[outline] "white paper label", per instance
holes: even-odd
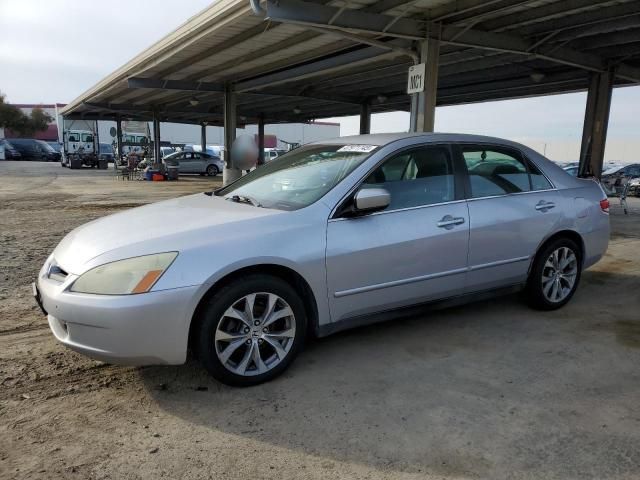
[[[368,153],[374,150],[378,146],[374,145],[346,145],[337,150],[337,152],[351,152],[364,153]]]

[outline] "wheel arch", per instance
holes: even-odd
[[[528,274],[530,274],[533,266],[541,251],[550,243],[560,238],[567,238],[573,241],[578,245],[581,265],[583,264],[585,259],[585,246],[583,237],[576,230],[564,229],[554,233],[542,241],[536,250],[535,254],[532,258],[529,265]]]
[[[227,273],[215,281],[206,291],[202,296],[199,301],[190,320],[188,335],[188,346],[191,350],[202,317],[201,313],[210,298],[222,287],[244,276],[255,273],[260,274],[271,275],[282,279],[291,285],[299,295],[305,306],[305,311],[309,324],[308,332],[316,334],[319,322],[319,316],[317,302],[312,289],[307,281],[303,276],[293,269],[283,265],[271,263],[263,263],[239,268]]]

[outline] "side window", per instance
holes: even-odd
[[[625,175],[634,176],[640,176],[640,167],[638,166],[633,165],[626,168]]]
[[[471,194],[473,198],[530,191],[529,177],[526,166],[518,155],[502,151],[476,147],[463,146],[462,150],[469,174],[471,186]]]
[[[449,148],[442,146],[429,146],[408,150],[392,157],[373,171],[365,181],[364,187],[383,187],[389,191],[391,198],[391,202],[387,210],[393,210],[441,203],[455,200],[455,195],[453,166]]]
[[[550,189],[553,187],[546,178],[536,166],[531,162],[527,161],[531,182],[531,186],[532,190],[543,190]],[[577,174],[577,166],[573,175],[576,176]]]

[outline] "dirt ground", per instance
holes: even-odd
[[[248,389],[234,389],[216,383],[193,361],[184,366],[132,368],[111,366],[89,360],[58,345],[31,297],[29,284],[58,241],[75,226],[124,208],[213,188],[221,180],[195,176],[171,183],[114,181],[112,171],[70,171],[55,164],[0,162],[0,449],[0,478],[41,479],[235,478],[374,479],[399,478],[468,479],[639,479],[640,471],[640,201],[632,198],[632,214],[625,217],[617,206],[612,209],[613,236],[606,258],[583,275],[581,286],[570,304],[558,312],[533,312],[514,296],[349,331],[311,343],[285,375],[268,384]]]

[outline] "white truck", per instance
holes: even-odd
[[[80,120],[67,122],[65,119],[64,126],[62,144],[63,144],[61,160],[61,165],[74,169],[80,168],[85,165],[92,168],[97,167],[101,169],[107,169],[107,162],[104,160],[99,160],[99,147],[98,128],[97,121],[90,121]]]

